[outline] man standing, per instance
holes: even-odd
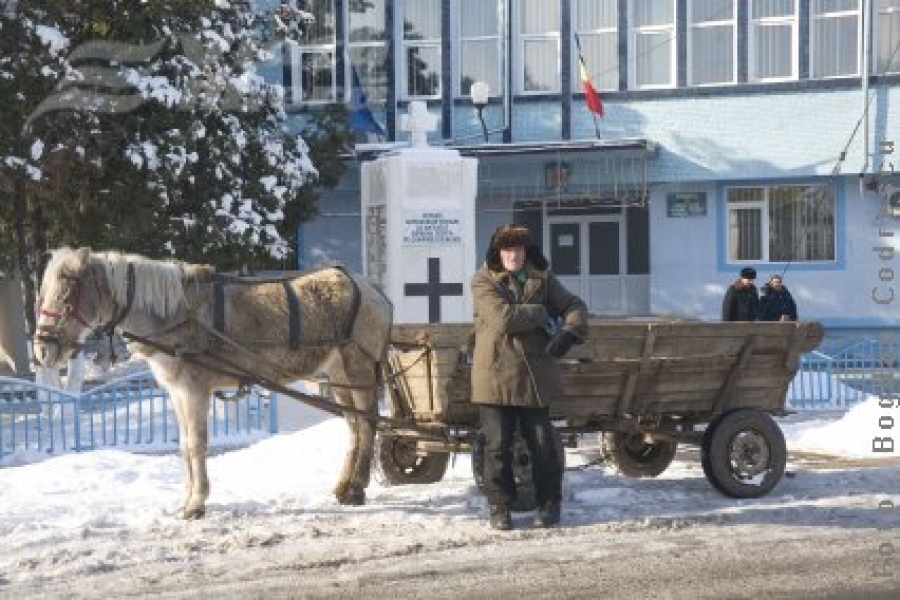
[[[517,425],[530,451],[538,510],[534,525],[538,527],[553,527],[560,522],[563,470],[557,455],[548,405],[562,392],[562,375],[557,359],[565,355],[573,344],[583,342],[587,332],[587,310],[583,301],[566,290],[548,268],[548,262],[523,226],[508,223],[497,228],[491,238],[485,263],[472,278],[475,336],[472,375],[472,402],[479,405],[482,431],[485,438],[484,488],[490,505],[490,524],[494,529],[506,530],[512,527],[509,505],[517,497],[513,470],[513,443]],[[558,319],[558,331],[551,333],[548,323]]]
[[[729,286],[723,299],[722,308],[722,321],[754,321],[758,320],[759,300],[759,293],[753,282],[756,278],[756,270],[750,267],[745,267],[740,272],[740,277]]]

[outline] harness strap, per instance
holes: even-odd
[[[132,309],[135,295],[135,269],[134,264],[129,262],[127,266],[127,276],[126,303],[122,311],[117,315],[114,310],[113,316],[107,324],[101,327],[101,330],[105,332],[111,336],[114,332],[115,328],[122,322]]]
[[[225,333],[225,282],[217,278],[213,284],[213,328],[220,333]]]
[[[290,350],[295,351],[299,349],[301,344],[300,331],[300,303],[296,293],[290,281],[283,281],[282,285],[284,289],[289,311],[289,320],[288,343]]]

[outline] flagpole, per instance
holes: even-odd
[[[579,65],[583,65],[584,63],[581,45],[580,44],[580,38],[576,32],[574,35],[579,58]],[[596,113],[591,110],[589,110],[592,116],[595,132],[597,139],[601,139],[600,133],[599,126]]]

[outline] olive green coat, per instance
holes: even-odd
[[[472,372],[472,402],[478,404],[536,407],[548,406],[562,391],[561,371],[556,358],[543,352],[551,336],[545,331],[549,311],[562,317],[561,326],[583,340],[587,332],[587,310],[583,301],[565,289],[551,272],[538,270],[528,265],[528,277],[523,286],[506,271],[492,271],[486,264],[473,275],[472,283],[475,336]]]

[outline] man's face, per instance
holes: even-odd
[[[517,246],[513,247],[500,249],[500,257],[503,267],[508,271],[517,271],[521,269],[525,266],[525,256],[526,254],[524,246]]]
[[[782,285],[782,280],[778,278],[772,278],[769,283],[771,287],[777,290],[781,289]]]

